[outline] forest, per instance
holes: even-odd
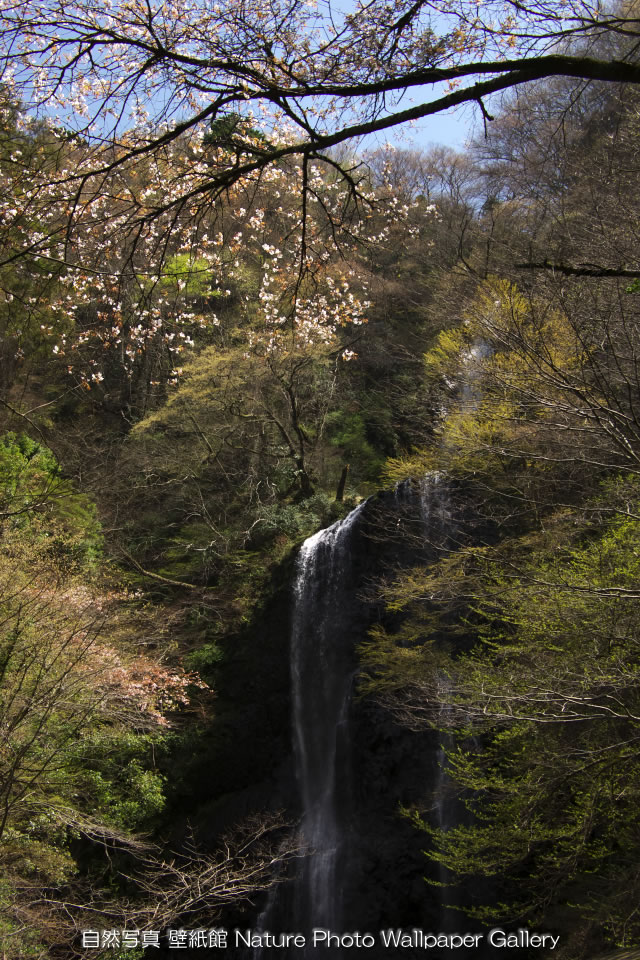
[[[292,596],[303,541],[360,511],[363,579],[351,592],[363,627],[351,628],[354,725],[372,745],[360,791],[379,793],[380,817],[401,846],[408,874],[389,879],[373,921],[383,926],[438,924],[437,903],[459,913],[459,928],[552,931],[560,960],[581,960],[640,945],[640,250],[640,17],[634,0],[591,8],[575,3],[357,2],[352,12],[296,1],[160,4],[129,0],[26,3],[0,10],[0,948],[3,959],[174,956],[153,931],[254,927],[302,856],[292,760],[289,648]],[[477,106],[475,133],[463,150],[387,143],[372,136],[467,101]],[[412,869],[409,908],[393,899]],[[337,615],[351,624],[346,578]],[[445,779],[448,817],[433,799]]]

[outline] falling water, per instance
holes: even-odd
[[[363,735],[349,729],[352,688],[356,669],[354,639],[363,637],[367,621],[355,599],[362,582],[362,568],[353,569],[352,559],[363,547],[357,524],[366,503],[362,503],[345,518],[307,539],[299,551],[295,576],[290,649],[293,747],[301,816],[299,839],[302,853],[291,884],[275,885],[257,921],[256,930],[290,930],[305,936],[305,948],[252,951],[251,960],[275,956],[292,960],[321,956],[335,960],[343,955],[339,948],[310,947],[314,927],[339,932],[352,929],[353,918],[343,914],[345,897],[367,915],[368,901],[353,895],[362,866],[367,867],[360,879],[374,900],[380,916],[387,909],[385,881],[379,900],[378,866],[386,862],[387,848],[379,855],[370,824],[378,822],[377,797],[371,803],[350,783],[356,755],[349,738]],[[444,472],[431,472],[418,482],[409,480],[397,485],[394,492],[374,498],[367,519],[367,536],[372,544],[383,542],[388,564],[430,563],[458,548],[467,535],[453,500],[454,484]],[[430,790],[434,826],[446,830],[459,823],[460,805],[453,800],[445,750],[450,744],[444,706],[439,719],[444,730],[439,748],[427,747],[431,760],[427,762],[425,787]],[[459,403],[475,405],[479,396],[478,374],[469,369],[474,360],[482,359],[486,348],[481,343],[469,353],[459,391]],[[441,888],[441,897],[429,912],[442,931],[456,923],[456,892]],[[446,680],[441,676],[437,700],[447,700]],[[434,878],[444,884],[449,877],[443,866]],[[402,849],[400,831],[387,849]],[[382,749],[389,749],[385,730]],[[369,820],[360,822],[364,810]]]
[[[348,720],[354,666],[348,619],[353,600],[350,584],[351,561],[350,550],[352,532],[364,504],[360,504],[345,519],[305,540],[298,557],[291,641],[291,657],[294,747],[302,811],[301,840],[308,853],[301,861],[296,884],[293,929],[309,932],[312,927],[341,930],[341,864],[348,821],[350,754]]]
[[[450,542],[456,526],[453,516],[450,485],[445,474],[438,471],[434,471],[425,475],[420,482],[419,495],[420,516],[426,549],[435,551],[433,559],[437,558],[443,550],[451,546]]]
[[[420,514],[426,551],[430,555],[430,559],[435,560],[453,548],[457,525],[451,497],[451,484],[444,473],[435,471],[427,474],[420,483]],[[444,832],[457,824],[460,815],[459,804],[455,803],[448,769],[447,752],[453,745],[452,736],[448,730],[452,709],[449,703],[452,690],[450,679],[442,673],[437,676],[437,699],[440,703],[437,713],[436,727],[439,731],[440,743],[437,751],[432,793],[433,826]],[[457,929],[459,920],[452,908],[456,906],[455,891],[448,885],[452,877],[442,863],[438,863],[435,879],[439,884],[439,930],[449,932]]]

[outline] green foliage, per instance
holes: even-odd
[[[201,297],[221,297],[221,291],[211,287],[212,278],[210,265],[203,259],[194,259],[187,254],[178,254],[168,259],[163,266],[163,270],[159,283],[163,290],[188,296]]]
[[[383,461],[382,457],[369,441],[367,428],[364,418],[360,413],[340,409],[332,411],[327,415],[326,422],[327,434],[332,445],[341,448],[344,457],[350,464],[355,474],[365,480],[377,480],[380,474]]]
[[[153,767],[155,749],[162,750],[158,737],[126,730],[103,730],[88,734],[69,756],[69,768],[74,771],[75,788],[87,808],[113,826],[129,831],[148,830],[165,806],[164,779]]]
[[[259,145],[265,149],[274,150],[273,146],[269,144],[263,133],[257,128],[251,127],[241,115],[235,112],[230,112],[220,117],[217,117],[210,122],[208,131],[203,140],[203,144],[224,146],[235,144],[240,138],[244,140],[257,141]]]
[[[0,948],[6,956],[20,960],[41,960],[46,954],[46,946],[42,941],[38,927],[25,924],[22,918],[12,916],[17,894],[15,885],[10,879],[2,878],[0,882]]]
[[[155,772],[144,768],[135,761],[118,760],[107,772],[107,779],[103,773],[97,771],[85,770],[79,784],[87,803],[95,807],[95,811],[106,818],[109,823],[127,830],[137,830],[148,826],[163,809],[165,801],[162,778]]]
[[[9,432],[0,437],[0,515],[9,529],[21,529],[39,538],[46,538],[51,551],[60,561],[68,564],[90,567],[98,560],[102,551],[102,534],[95,504],[84,494],[75,491],[71,482],[62,477],[60,468],[51,450],[23,434],[19,435]]]
[[[460,372],[461,357],[472,347],[471,334],[467,326],[444,330],[440,332],[434,343],[424,356],[425,371],[427,376],[434,379],[442,379],[447,378],[452,380],[458,376]]]
[[[44,956],[38,942],[60,938],[58,908],[53,903],[44,911],[41,903],[83,896],[76,888],[83,882],[76,857],[83,850],[86,867],[88,851],[102,850],[104,844],[126,846],[134,829],[150,829],[164,809],[164,778],[156,771],[155,756],[161,752],[163,725],[155,704],[164,685],[168,698],[175,689],[174,679],[149,665],[133,661],[123,647],[134,629],[121,612],[115,613],[116,599],[84,584],[41,524],[33,534],[30,526],[6,528],[0,558],[0,863],[8,884],[0,897],[0,927],[13,945],[10,956]],[[38,450],[28,443],[6,445],[16,463],[18,447],[37,464]],[[55,473],[55,462],[43,451],[43,462]],[[20,933],[25,924],[33,928],[33,937]],[[58,526],[56,536],[67,546]]]
[[[377,470],[376,456],[364,435],[363,421],[356,415],[340,436],[329,442],[326,425],[329,420],[334,433],[341,430],[342,415],[331,410],[329,357],[325,345],[302,348],[291,357],[280,358],[250,345],[250,337],[237,330],[238,346],[206,348],[185,367],[180,384],[170,395],[166,404],[134,427],[129,444],[131,472],[138,509],[132,519],[131,540],[138,543],[136,557],[145,549],[153,556],[154,570],[166,578],[225,587],[232,584],[234,609],[238,591],[236,583],[240,569],[246,573],[244,589],[260,590],[255,574],[280,559],[293,542],[339,515],[324,487],[334,494],[343,461],[338,459],[337,444],[345,440],[369,477]]]
[[[225,654],[217,642],[205,642],[197,649],[188,654],[185,661],[188,668],[198,671],[199,674],[206,677],[218,666],[223,662]]]
[[[336,509],[334,503],[327,494],[319,493],[304,500],[294,503],[277,503],[263,510],[258,530],[255,535],[255,541],[285,536],[289,541],[296,541],[335,519],[340,511]]]
[[[548,519],[546,532],[523,536],[493,549],[462,549],[429,568],[415,570],[388,592],[389,607],[408,612],[410,618],[392,635],[377,628],[364,653],[373,675],[368,689],[398,698],[410,715],[413,703],[424,713],[426,696],[441,697],[434,678],[445,673],[451,678],[447,718],[457,718],[458,738],[447,750],[448,770],[473,815],[473,821],[441,832],[431,828],[431,858],[446,867],[455,878],[489,876],[498,900],[475,908],[474,915],[489,922],[527,917],[527,923],[553,923],[564,929],[570,922],[596,923],[615,942],[625,946],[640,943],[640,927],[628,911],[637,891],[635,851],[640,837],[640,782],[636,754],[640,708],[640,617],[637,586],[640,578],[640,527],[636,512],[637,482],[609,483],[592,506],[610,503],[613,491],[625,500],[628,513],[595,527],[566,512]],[[477,641],[466,654],[462,645],[443,646],[452,611],[463,594],[467,611],[454,618]]]
[[[54,499],[61,484],[59,466],[50,450],[23,434],[8,433],[0,437],[0,508],[4,517],[11,518],[13,526],[22,526],[29,522],[30,516]]]

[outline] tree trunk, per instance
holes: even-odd
[[[346,483],[349,472],[350,466],[348,463],[343,468],[336,492],[335,501],[338,502],[342,502],[343,500]]]

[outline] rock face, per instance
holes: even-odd
[[[395,722],[388,712],[373,701],[355,698],[350,705],[352,812],[345,859],[344,914],[350,921],[343,929],[367,930],[376,934],[376,945],[366,950],[369,957],[387,957],[390,951],[379,942],[378,931],[390,927],[442,929],[440,895],[423,879],[430,869],[423,851],[428,845],[427,835],[418,836],[414,824],[400,812],[415,807],[425,810],[434,803],[433,791],[439,777],[439,734],[431,731],[416,734]],[[353,594],[360,606],[360,621],[356,631],[355,646],[365,640],[371,624],[385,613],[363,597],[369,584],[384,575],[397,574],[403,567],[430,561],[443,546],[449,531],[449,519],[440,488],[435,497],[430,484],[406,484],[371,501],[352,540],[354,559]],[[413,955],[410,947],[402,955]]]
[[[280,649],[290,668],[288,750],[273,767],[273,780],[249,788],[253,800],[273,808],[285,806],[299,825],[299,839],[305,853],[290,871],[291,875],[254,911],[224,918],[228,926],[278,934],[288,932],[304,935],[307,945],[272,946],[268,938],[255,948],[233,947],[226,954],[253,960],[276,957],[304,960],[317,957],[334,958],[365,954],[375,960],[390,956],[378,933],[387,927],[444,931],[443,902],[438,890],[424,882],[426,873],[439,878],[423,854],[428,841],[400,810],[413,807],[436,809],[441,820],[444,803],[440,734],[430,731],[415,733],[397,724],[381,706],[356,696],[357,648],[366,638],[372,622],[384,615],[371,588],[377,579],[414,563],[430,561],[454,536],[448,492],[442,479],[434,475],[422,484],[406,484],[359,505],[348,517],[308,539],[298,554],[290,597],[288,639]],[[312,928],[323,928],[341,934],[371,933],[374,944],[310,946]],[[424,946],[403,945],[402,957],[424,956]]]

